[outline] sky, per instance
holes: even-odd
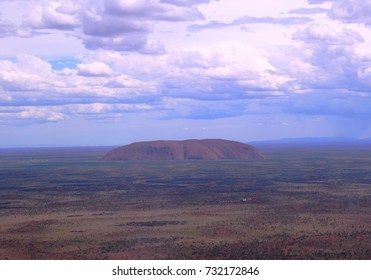
[[[371,137],[371,0],[146,0],[58,0],[54,1],[32,0],[0,0],[0,147],[27,146],[84,146],[129,144],[134,141],[221,138],[245,142],[295,137]]]

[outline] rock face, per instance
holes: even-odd
[[[246,144],[234,141],[218,139],[205,139],[203,140],[166,141],[165,140],[142,142],[137,142],[111,150],[104,157],[105,160],[214,160],[237,159],[241,159],[245,160],[257,158],[258,159],[263,157],[253,146]]]

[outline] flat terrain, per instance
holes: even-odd
[[[247,161],[228,160],[224,161],[105,161],[101,159],[110,148],[21,149],[0,149],[0,259],[371,259],[371,146],[302,146],[290,147],[281,145],[257,147],[266,159]]]

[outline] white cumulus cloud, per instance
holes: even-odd
[[[104,77],[111,76],[113,73],[112,69],[107,65],[104,63],[97,61],[95,61],[95,62],[83,64],[79,64],[77,65],[78,73],[79,75],[86,76],[99,76]]]

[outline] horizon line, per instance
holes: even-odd
[[[234,141],[250,144],[250,143],[255,144],[329,144],[333,143],[339,144],[354,143],[363,142],[365,141],[371,143],[371,137],[362,138],[352,137],[286,137],[284,138],[280,138],[260,140],[243,141],[231,140]],[[67,145],[59,144],[54,145],[52,144],[38,144],[32,145],[20,144],[0,146],[0,149],[20,149],[57,148],[104,148],[117,147],[126,145],[137,142],[160,141],[181,141],[199,139],[197,140],[214,139],[225,139],[223,138],[205,138],[201,139],[195,138],[189,138],[191,139],[175,140],[166,140],[162,139],[152,140],[134,141],[125,143],[117,144],[85,144],[87,145],[79,144],[65,144]]]

